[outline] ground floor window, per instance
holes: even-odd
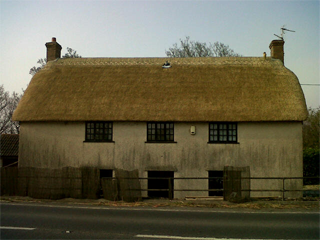
[[[174,176],[174,172],[172,171],[148,171],[148,182],[148,197],[153,198],[167,198],[172,199],[174,196],[174,190],[173,192],[174,186],[174,179],[173,181]]]
[[[209,183],[209,190],[213,189],[216,191],[209,191],[209,196],[223,196],[223,191],[217,191],[219,188],[219,190],[223,190],[223,171],[208,171]]]
[[[112,178],[113,176],[113,170],[107,169],[100,169],[100,179],[103,178],[107,177],[108,178]]]

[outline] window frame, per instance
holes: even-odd
[[[209,140],[208,138],[208,143],[217,144],[237,144],[238,142],[238,123],[236,122],[210,122],[208,126],[208,134]],[[221,131],[226,131],[226,134],[221,135],[220,132]],[[214,138],[216,135],[217,139],[218,140],[211,140],[211,136],[212,137]],[[220,136],[221,137],[226,137],[226,140],[221,140]],[[219,128],[223,125],[226,125],[226,128]],[[235,134],[231,133],[230,135],[230,131],[235,131]],[[217,126],[216,130],[214,127],[214,124],[218,125]],[[214,133],[215,129],[217,132],[217,135],[214,134]],[[231,139],[228,137],[232,137],[232,141],[228,139]],[[210,132],[213,131],[213,134]],[[235,140],[233,140],[234,139],[233,137],[235,137]],[[232,126],[232,128],[229,127]],[[211,127],[212,125],[212,129]],[[233,127],[234,125],[234,129]]]
[[[176,143],[174,140],[174,122],[147,122],[146,127],[147,128],[146,139],[147,139],[146,143]],[[159,130],[161,133],[161,131],[165,132],[163,134],[159,134]],[[164,127],[162,130],[161,126],[163,123]],[[155,136],[153,140],[152,137],[152,136]],[[152,126],[149,128],[150,124]],[[160,125],[160,128],[157,127]],[[169,127],[168,129],[168,125],[169,123]],[[151,136],[151,140],[150,138],[149,136]],[[169,131],[169,133],[166,132]],[[150,132],[151,130],[151,134]]]
[[[113,122],[107,121],[88,121],[86,122],[85,123],[85,142],[114,142],[113,139]],[[88,135],[88,130],[91,129],[93,129],[93,133],[89,133]],[[93,139],[89,139],[88,137],[89,135],[93,136]],[[94,124],[92,128],[92,126],[88,127],[89,125],[90,124]],[[103,127],[98,126],[99,124],[103,124]],[[103,132],[102,133],[98,133],[99,130]],[[102,136],[101,137],[99,140],[98,136]],[[108,125],[106,128],[106,124]]]

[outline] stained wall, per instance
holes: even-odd
[[[175,122],[174,127],[174,137],[175,143],[146,143],[147,131],[146,122],[113,122],[113,142],[105,142],[101,143],[85,142],[85,122],[22,122],[20,131],[19,167],[55,168],[92,166],[104,169],[117,169],[131,170],[138,169],[140,177],[147,177],[148,170],[174,171],[174,177],[208,177],[208,170],[223,170],[224,166],[250,166],[251,177],[299,177],[303,175],[302,154],[302,122],[266,122],[256,123],[250,122],[238,123],[238,144],[208,144],[208,123],[203,122],[199,123]],[[175,180],[174,189],[208,189],[208,180]],[[281,188],[283,183],[279,180],[251,180],[251,189]],[[175,192],[175,198],[181,198],[188,196],[208,196],[207,192],[188,191],[190,192]],[[286,188],[302,189],[302,181],[297,180],[286,180]],[[251,196],[281,196],[281,192],[254,192]],[[190,126],[196,126],[196,135],[190,135]],[[147,187],[146,181],[141,187]]]

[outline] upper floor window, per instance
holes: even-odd
[[[95,142],[108,142],[112,141],[112,138],[113,126],[112,122],[86,122],[86,135],[85,139],[86,141]]]
[[[148,122],[147,125],[147,141],[150,142],[173,142],[174,140],[174,124],[171,122]]]
[[[210,123],[209,126],[209,142],[212,143],[236,143],[237,141],[237,123],[227,123],[221,122],[223,123]]]

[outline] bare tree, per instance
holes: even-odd
[[[30,69],[29,74],[31,74],[33,76],[46,65],[47,60],[46,58],[42,58],[38,60],[37,63],[41,65],[38,67],[35,66]]]
[[[37,63],[41,65],[37,67],[36,66],[32,67],[29,71],[29,75],[30,74],[33,76],[46,65],[47,61],[47,59],[46,58],[42,58],[38,60]],[[74,49],[67,47],[67,53],[66,53],[61,57],[64,58],[81,58],[81,56],[77,54],[77,53]]]
[[[22,96],[22,94],[20,94],[13,92],[11,96],[10,96],[9,92],[4,89],[3,85],[1,85],[0,88],[0,134],[18,134],[19,132],[20,126],[18,122],[15,122],[11,120],[13,113],[17,106]]]
[[[166,53],[167,57],[177,57],[181,58],[186,57],[228,57],[232,56],[235,57],[242,56],[234,52],[234,50],[229,47],[229,46],[219,42],[211,43],[209,41],[209,44],[196,41],[192,41],[191,42],[190,37],[186,37],[184,40],[180,39],[180,44],[179,46],[176,42]]]
[[[77,54],[77,53],[74,49],[67,47],[67,53],[64,53],[66,54],[61,57],[63,58],[81,58],[81,56]]]

